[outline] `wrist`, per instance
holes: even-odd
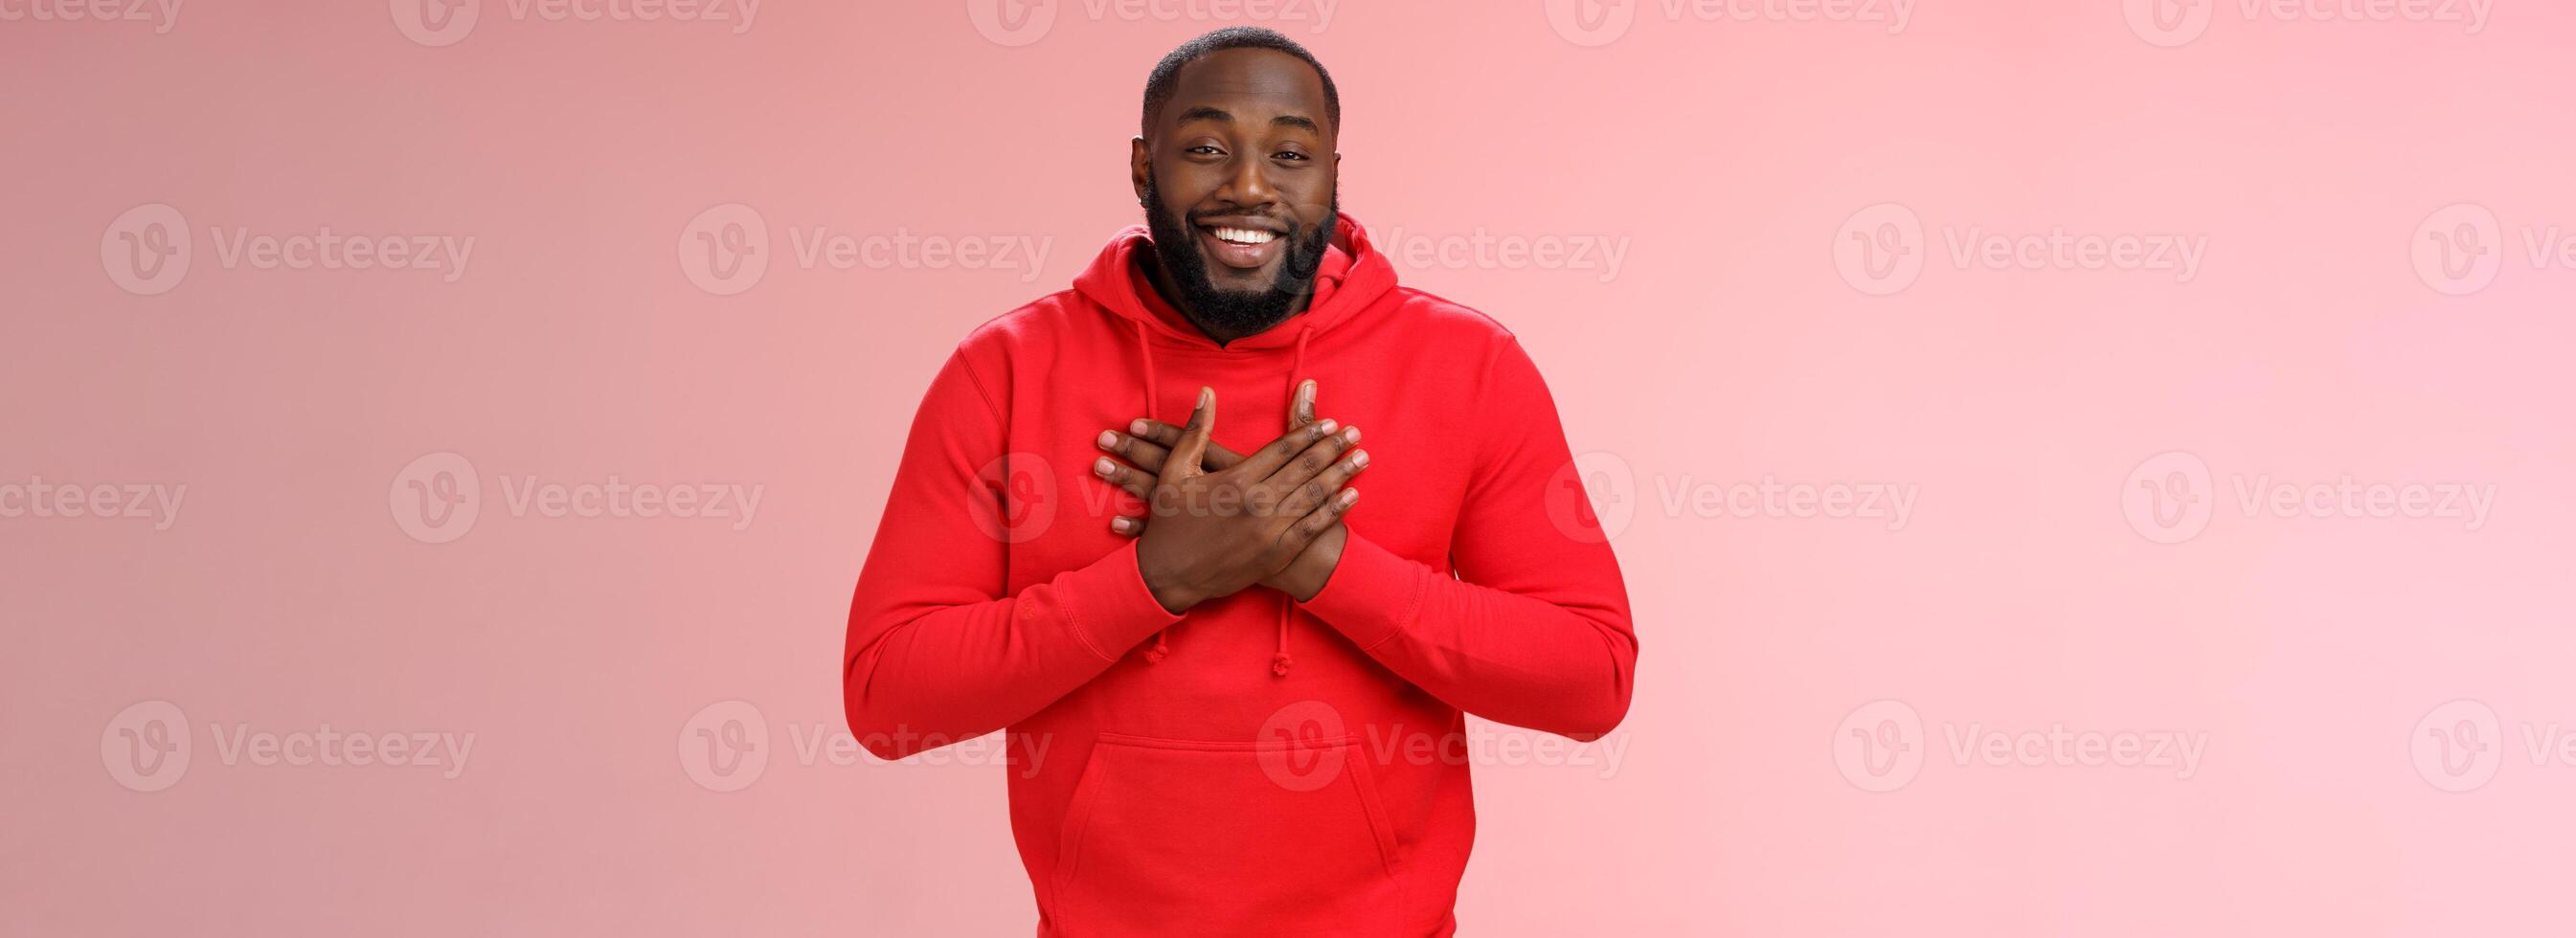
[[[1318,538],[1282,572],[1275,586],[1300,603],[1310,600],[1324,589],[1337,567],[1347,536],[1347,529],[1338,525]]]
[[[1138,572],[1150,595],[1168,613],[1178,616],[1201,600],[1176,582],[1177,578],[1162,571],[1161,564],[1149,556],[1145,544],[1139,543],[1138,548]]]
[[[1146,584],[1149,592],[1158,603],[1170,614],[1179,615],[1184,613],[1199,602],[1201,598],[1185,590],[1172,586],[1158,585],[1152,576],[1146,576]]]

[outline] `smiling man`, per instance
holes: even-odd
[[[1406,287],[1336,201],[1340,104],[1329,74],[1301,46],[1267,29],[1213,31],[1174,50],[1149,75],[1129,169],[1147,224],[1118,234],[1072,286],[975,329],[945,362],[921,404],[851,607],[844,661],[845,710],[855,736],[887,760],[1007,728],[1012,830],[1035,891],[1041,935],[1443,935],[1455,930],[1452,908],[1474,832],[1464,714],[1589,741],[1612,729],[1628,709],[1637,647],[1620,572],[1580,490],[1550,394],[1513,335],[1483,314]]]

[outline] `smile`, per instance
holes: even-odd
[[[1239,270],[1251,270],[1264,267],[1280,253],[1281,234],[1273,230],[1232,226],[1208,225],[1199,229],[1208,254],[1218,265]]]

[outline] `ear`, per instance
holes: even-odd
[[[1131,169],[1132,183],[1136,196],[1141,204],[1145,197],[1152,171],[1151,156],[1146,139],[1142,136],[1131,138]]]

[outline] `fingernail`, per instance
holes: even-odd
[[[1355,452],[1351,458],[1353,465],[1358,468],[1365,468],[1369,463],[1370,459],[1369,455],[1365,450]]]
[[[1150,428],[1147,421],[1141,418],[1132,422],[1130,426],[1130,435],[1143,436],[1149,432]]]
[[[1095,472],[1100,475],[1106,476],[1111,475],[1114,471],[1114,465],[1111,461],[1104,457],[1097,460],[1095,464]]]
[[[1112,431],[1103,431],[1098,439],[1098,445],[1104,449],[1115,449],[1117,445],[1117,435]]]
[[[1317,425],[1317,437],[1327,436],[1334,432],[1338,427],[1337,421],[1330,419],[1326,419]]]
[[[1213,394],[1212,388],[1202,386],[1198,401],[1198,406],[1203,408],[1207,406],[1212,402]]]
[[[1132,523],[1127,518],[1114,518],[1111,523],[1113,531],[1121,533],[1127,532],[1131,527]]]
[[[1351,427],[1345,435],[1348,443],[1355,444],[1359,442],[1361,438],[1361,432],[1357,427]]]
[[[1354,488],[1349,488],[1344,490],[1340,498],[1341,502],[1346,506],[1355,502],[1359,496],[1359,491]]]

